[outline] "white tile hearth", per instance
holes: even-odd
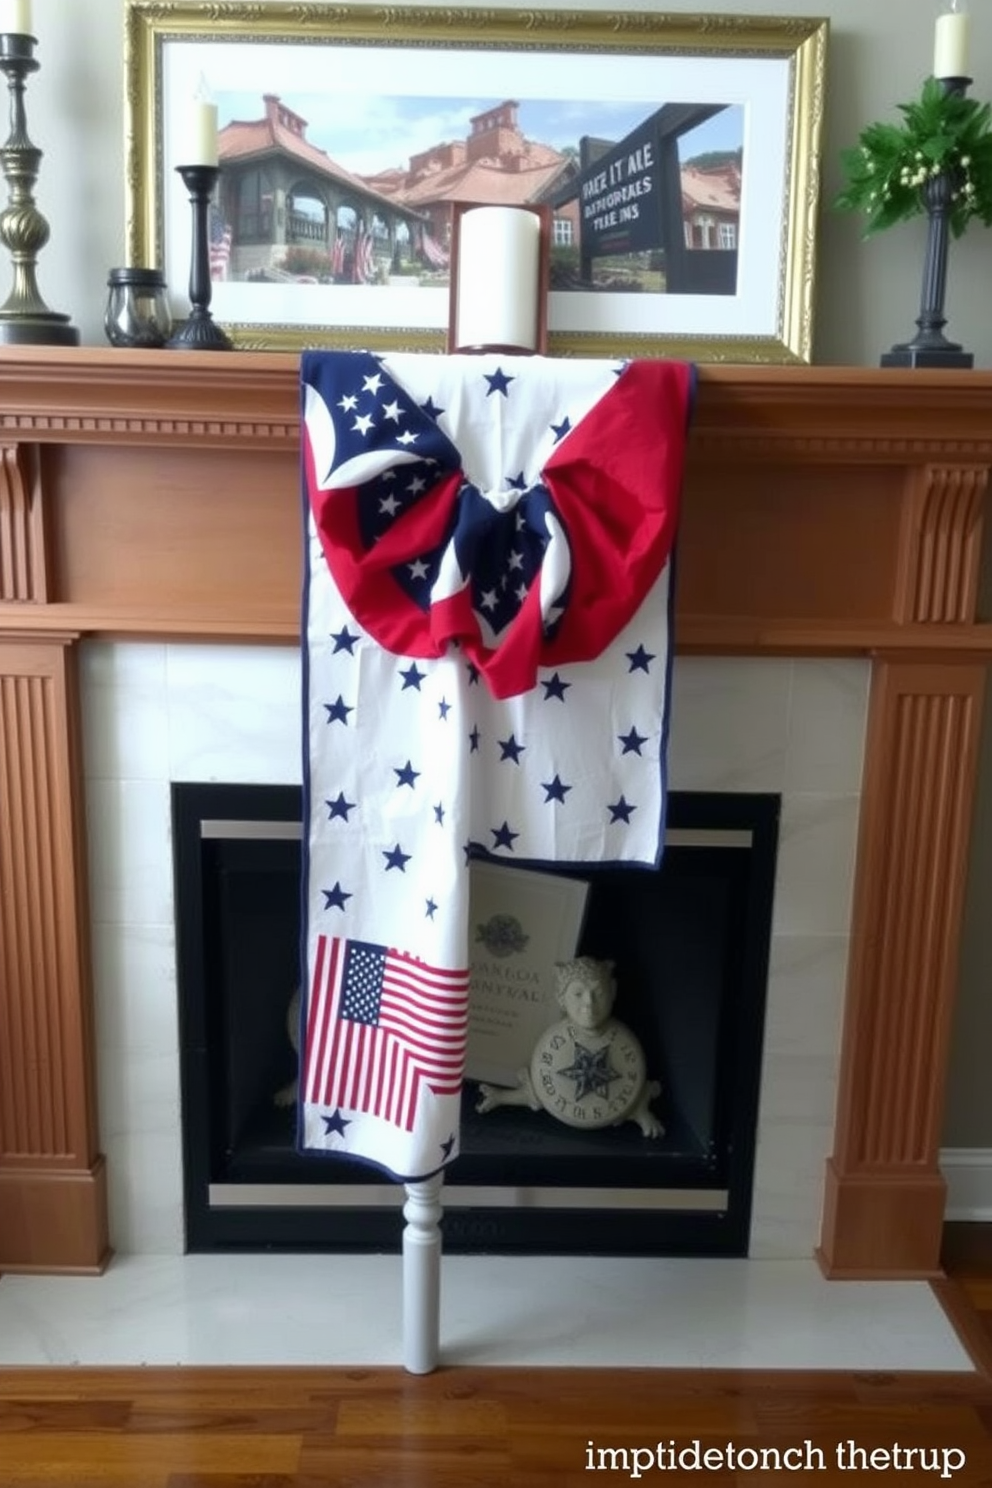
[[[451,1257],[442,1262],[441,1360],[448,1365],[914,1370],[969,1370],[972,1366],[926,1284],[827,1282],[810,1261],[649,1260]],[[395,1256],[125,1256],[103,1278],[0,1278],[0,1365],[395,1365],[401,1363],[401,1265]]]
[[[296,648],[88,643],[82,647],[82,686],[93,935],[101,1144],[108,1157],[112,1244],[120,1257],[181,1256],[183,1245],[178,1056],[169,785],[174,780],[280,784],[300,781],[300,662]],[[831,1141],[868,685],[866,662],[679,658],[674,669],[670,771],[672,789],[781,792],[782,815],[751,1237],[752,1258],[808,1261],[816,1244],[826,1158]]]

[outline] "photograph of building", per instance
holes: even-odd
[[[584,133],[559,146],[540,141],[523,127],[521,102],[506,98],[469,115],[463,137],[440,140],[376,170],[355,169],[312,140],[304,113],[274,93],[266,93],[257,118],[229,118],[219,136],[221,174],[212,227],[211,266],[214,279],[386,286],[447,283],[451,210],[458,204],[518,205],[549,204],[552,208],[552,288],[733,293],[742,190],[742,122],[739,109],[709,105],[632,106],[633,127],[619,140]],[[692,270],[698,254],[712,255],[705,274]],[[720,115],[718,134],[705,135],[709,122]]]

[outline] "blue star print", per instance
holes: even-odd
[[[414,663],[405,671],[400,671],[399,675],[403,678],[403,686],[402,691],[411,688],[420,691],[420,685],[426,675]]]
[[[347,801],[341,792],[335,800],[327,799],[325,803],[329,810],[328,820],[341,819],[347,822],[349,818],[349,812],[355,808],[356,803]]]
[[[354,709],[344,703],[343,698],[340,694],[333,704],[324,704],[328,716],[327,723],[340,722],[348,726],[348,714]]]
[[[641,746],[647,742],[647,736],[640,736],[636,729],[633,725],[628,734],[617,736],[620,741],[623,745],[623,755],[632,752],[641,755]]]
[[[630,663],[629,671],[642,670],[648,674],[650,667],[650,663],[655,659],[655,655],[646,651],[642,643],[635,651],[626,653],[627,658]]]
[[[495,392],[501,393],[504,397],[508,396],[508,386],[514,380],[514,376],[505,374],[500,368],[494,374],[484,374],[485,378],[489,385],[486,397]]]
[[[335,908],[344,910],[346,901],[352,897],[352,893],[344,891],[338,880],[331,890],[322,890],[325,899],[324,910]]]
[[[555,699],[565,702],[565,692],[572,684],[562,679],[556,671],[550,679],[542,679],[541,684],[545,689],[544,701]]]
[[[498,741],[501,752],[501,761],[509,760],[515,763],[519,763],[520,757],[526,747],[518,743],[512,733],[509,738],[505,740]]]
[[[343,650],[352,656],[354,653],[354,645],[360,636],[351,633],[346,624],[339,633],[331,633],[331,638],[334,643],[334,655]]]

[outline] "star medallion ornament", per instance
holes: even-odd
[[[610,1083],[623,1077],[609,1064],[610,1048],[608,1044],[596,1050],[589,1049],[576,1041],[574,1045],[574,1061],[570,1066],[561,1068],[558,1073],[573,1080],[575,1084],[575,1100],[580,1101],[590,1094],[610,1099]]]

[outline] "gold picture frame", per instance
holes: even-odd
[[[432,213],[457,199],[463,166],[463,198],[479,200],[479,173],[498,191],[534,189],[555,206],[557,243],[549,307],[549,351],[558,355],[680,356],[716,362],[809,362],[812,354],[813,296],[828,23],[824,18],[393,7],[349,5],[127,0],[125,13],[126,237],[129,264],[163,267],[180,313],[189,263],[189,208],[174,166],[187,101],[205,84],[220,110],[221,167],[216,234],[230,273],[213,287],[212,311],[239,348],[297,350],[310,346],[443,351],[449,292]],[[358,279],[359,242],[366,231],[373,248]]]

